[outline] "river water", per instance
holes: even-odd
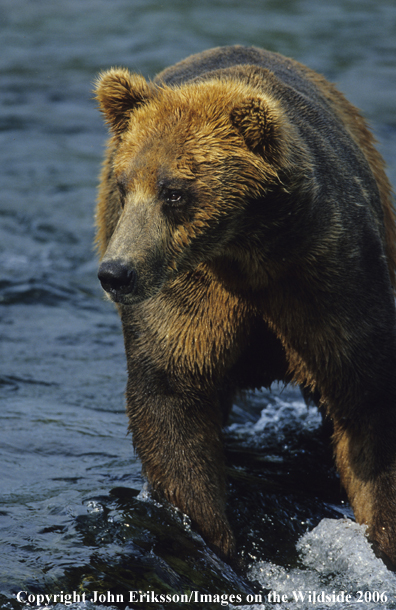
[[[119,320],[112,305],[104,300],[96,277],[97,263],[92,245],[94,198],[106,133],[92,98],[92,84],[98,71],[114,65],[123,65],[149,76],[192,53],[223,44],[254,44],[289,55],[328,76],[369,118],[389,168],[390,180],[396,185],[396,5],[394,0],[188,0],[66,0],[2,0],[0,6],[0,323],[1,327],[0,412],[0,607],[9,609],[54,603],[54,594],[76,596],[55,598],[56,608],[97,608],[99,604],[135,608],[217,608],[255,601],[254,608],[396,608],[396,578],[373,553],[341,492],[317,410],[305,406],[297,390],[277,388],[250,396],[235,406],[227,436],[230,488],[229,509],[243,567],[236,572],[213,555],[180,515],[150,501],[145,492],[139,462],[133,454],[124,411],[125,361]],[[152,592],[142,599],[133,591]],[[171,603],[154,595],[168,594]],[[323,591],[332,599],[318,598]]]

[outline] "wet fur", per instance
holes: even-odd
[[[390,189],[381,158],[363,118],[329,82],[296,62],[256,48],[224,47],[196,55],[160,73],[152,83],[123,69],[113,69],[99,76],[96,95],[112,134],[102,174],[97,211],[97,241],[102,261],[121,261],[135,271],[136,289],[116,299],[123,326],[128,367],[127,407],[135,446],[153,490],[189,514],[196,528],[217,551],[229,558],[235,554],[234,538],[225,514],[226,490],[221,432],[237,391],[269,385],[275,380],[297,383],[320,398],[318,403],[333,422],[335,460],[358,522],[368,523],[370,537],[396,563],[396,321],[394,299],[396,260],[396,233]],[[170,205],[167,196],[173,192],[182,193],[180,205]]]

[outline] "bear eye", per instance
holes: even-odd
[[[165,196],[165,200],[169,203],[176,204],[174,203],[179,203],[183,200],[182,192],[179,190],[172,189],[171,191],[170,189],[165,191],[164,196]]]
[[[166,181],[160,181],[158,186],[159,190],[158,196],[162,203],[163,211],[169,219],[175,222],[179,222],[189,214],[192,206],[193,199],[191,185],[184,186],[183,184],[175,183],[174,184],[164,183]]]

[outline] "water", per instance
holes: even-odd
[[[243,604],[261,594],[253,608],[313,608],[308,592],[350,593],[351,601],[314,603],[316,608],[396,608],[396,577],[374,555],[341,492],[318,413],[306,408],[296,390],[278,388],[251,396],[236,406],[227,436],[230,487],[229,510],[243,568],[237,573],[212,554],[181,514],[151,502],[144,491],[139,462],[133,454],[124,409],[125,363],[120,325],[113,307],[103,299],[96,277],[97,264],[92,246],[95,191],[106,134],[90,92],[97,72],[112,65],[125,65],[148,76],[190,54],[219,44],[256,44],[294,57],[332,79],[370,119],[388,164],[390,180],[396,185],[396,6],[392,0],[276,1],[201,0],[157,2],[150,0],[69,0],[63,3],[46,0],[2,0],[0,11],[0,181],[0,318],[1,332],[0,491],[0,607],[19,610],[26,606],[26,591],[33,607],[41,595],[78,595],[95,600],[95,591],[106,596],[94,603],[58,597],[56,610],[94,608],[102,601],[123,608],[222,607],[232,599],[195,601],[194,595],[239,595]],[[140,603],[128,592],[149,590],[170,596],[171,602],[144,598]],[[271,590],[288,597],[286,602],[267,601]],[[193,593],[192,603],[177,603],[177,596]]]

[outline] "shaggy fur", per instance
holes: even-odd
[[[370,537],[396,563],[396,318],[392,286],[396,287],[396,233],[389,184],[371,135],[358,111],[325,79],[292,60],[255,48],[225,47],[198,54],[160,73],[152,83],[124,69],[112,69],[99,76],[96,95],[112,134],[102,174],[97,212],[97,241],[102,259],[99,275],[103,286],[117,305],[122,319],[128,367],[127,406],[134,443],[154,493],[160,494],[190,516],[196,528],[217,551],[229,559],[235,552],[234,538],[225,514],[226,490],[221,432],[237,391],[269,385],[276,380],[297,383],[319,398],[320,407],[333,421],[335,460],[358,522],[368,523]]]

